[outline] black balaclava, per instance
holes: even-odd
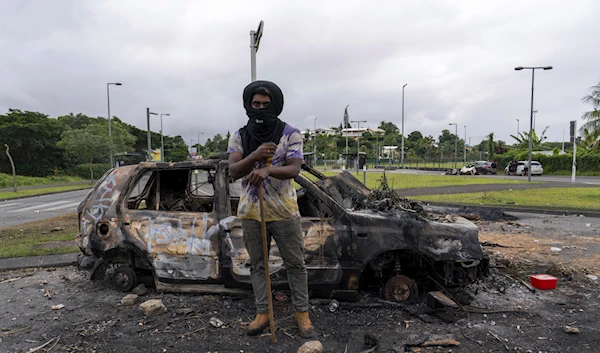
[[[243,98],[244,108],[249,119],[246,126],[240,129],[240,133],[245,156],[247,156],[258,148],[262,143],[271,142],[278,144],[283,134],[285,123],[278,118],[283,109],[284,100],[282,91],[275,83],[268,81],[256,81],[251,83],[244,89]],[[271,103],[268,107],[260,109],[253,108],[251,104],[253,96],[259,88],[265,88],[269,93]]]

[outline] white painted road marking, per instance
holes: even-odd
[[[27,207],[25,208],[15,209],[8,211],[13,213],[16,212],[21,212],[33,210],[40,210],[45,208],[49,206],[51,206],[68,203],[70,201],[64,200],[62,201],[58,201],[44,204],[40,204],[33,206]]]

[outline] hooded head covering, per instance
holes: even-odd
[[[262,143],[269,142],[279,143],[285,126],[285,123],[278,118],[283,109],[284,100],[282,91],[275,83],[268,81],[254,81],[245,88],[243,94],[243,101],[246,112],[249,119],[246,126],[240,129],[240,134],[245,155],[247,156],[258,148]],[[267,108],[257,109],[253,108],[251,103],[253,97],[261,87],[268,91],[272,103]]]

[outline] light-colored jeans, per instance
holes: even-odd
[[[271,244],[271,238],[274,238],[285,265],[287,272],[288,282],[291,292],[292,302],[296,311],[304,312],[309,310],[309,302],[306,267],[304,261],[304,242],[300,219],[266,222],[267,244]],[[251,269],[251,277],[257,312],[263,314],[268,312],[268,302],[267,295],[262,241],[261,222],[253,220],[242,220],[243,233],[245,245],[250,257]]]

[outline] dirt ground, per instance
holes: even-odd
[[[481,229],[480,240],[490,255],[491,263],[490,275],[450,296],[463,304],[468,297],[472,300],[456,309],[429,309],[426,304],[426,295],[422,295],[419,303],[401,306],[383,303],[372,293],[365,293],[360,303],[342,303],[334,313],[328,310],[328,300],[312,300],[311,317],[325,352],[364,352],[377,342],[376,352],[598,352],[600,344],[600,291],[595,281],[585,275],[600,275],[600,219],[588,217],[514,214],[514,219],[474,221]],[[296,352],[305,340],[298,337],[289,300],[274,300],[278,344],[271,344],[269,335],[251,337],[245,336],[245,327],[254,315],[252,295],[234,296],[182,294],[159,294],[152,287],[140,300],[161,299],[168,312],[147,318],[137,306],[121,306],[124,294],[111,288],[107,281],[90,282],[88,271],[72,267],[54,269],[33,269],[0,273],[0,352],[27,352],[36,348],[41,352]],[[549,273],[559,277],[557,290],[531,292],[521,281],[528,283],[528,276],[535,273]],[[423,346],[423,342],[452,338],[457,346]],[[209,323],[214,316],[224,324],[218,328]],[[52,309],[59,304],[65,305],[60,309]],[[566,333],[569,329],[579,333]]]

